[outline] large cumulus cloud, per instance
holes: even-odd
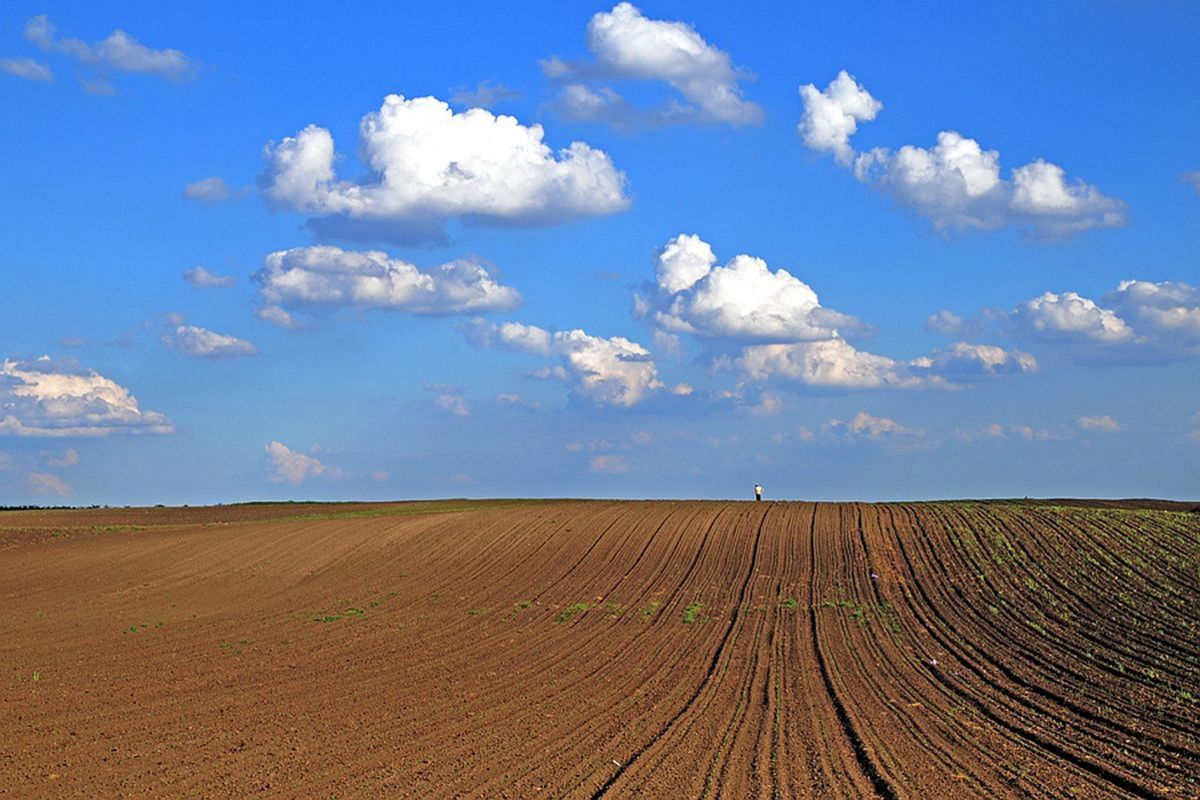
[[[741,253],[721,267],[711,246],[696,235],[682,234],[671,239],[655,258],[655,282],[645,284],[634,298],[634,316],[652,325],[657,336],[690,335],[713,351],[716,368],[733,369],[750,381],[782,381],[814,387],[852,389],[943,387],[993,376],[1037,370],[1037,361],[1030,355],[993,346],[959,342],[930,356],[903,361],[858,349],[846,336],[865,331],[867,326],[853,316],[823,306],[814,288],[784,269],[773,269],[762,259]],[[732,354],[729,347],[741,348]]]
[[[541,125],[523,126],[516,118],[476,108],[457,113],[436,97],[407,98],[388,94],[379,110],[365,114],[360,124],[360,153],[371,175],[363,180],[339,179],[335,169],[336,151],[330,131],[314,124],[265,148],[268,166],[258,182],[264,198],[275,207],[291,208],[312,216],[310,227],[320,234],[342,238],[407,242],[436,240],[444,236],[444,226],[450,218],[486,225],[523,226],[549,225],[580,217],[609,214],[629,207],[624,178],[605,152],[576,141],[556,153],[544,143]]]
[[[115,434],[161,434],[173,432],[174,426],[163,413],[142,409],[130,391],[113,380],[69,361],[56,362],[45,356],[31,361],[7,360],[0,363],[0,435],[44,437],[100,437]]]
[[[428,271],[379,251],[350,251],[331,246],[312,246],[273,252],[266,257],[263,268],[253,277],[259,283],[264,306],[258,316],[286,327],[293,324],[292,311],[328,308],[382,309],[429,315],[473,313],[510,310],[520,304],[521,296],[516,289],[500,284],[480,261],[468,259],[451,261]]]
[[[999,151],[984,149],[979,142],[952,130],[940,131],[932,148],[906,144],[895,151],[881,147],[858,153],[850,142],[860,122],[874,120],[883,105],[844,70],[822,91],[810,83],[799,88],[804,110],[798,129],[803,142],[814,151],[832,154],[839,164],[852,169],[858,180],[886,192],[900,204],[928,219],[937,230],[991,229],[1014,225],[1043,237],[1057,238],[1091,229],[1120,226],[1126,222],[1125,204],[1079,179],[1068,179],[1064,168],[1040,158],[1013,170],[1006,180],[1001,174]]]

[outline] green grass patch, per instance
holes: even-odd
[[[686,607],[682,613],[682,621],[686,624],[692,624],[698,621],[702,622],[707,620],[709,617],[702,617],[701,614],[704,608],[704,604],[699,602],[693,602]]]
[[[591,607],[589,603],[580,602],[572,605],[564,609],[557,614],[553,620],[557,623],[564,623],[570,620],[575,615],[586,611]]]
[[[795,610],[799,605],[799,601],[793,597],[787,597],[779,603],[779,607],[788,610]]]

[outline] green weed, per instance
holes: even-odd
[[[562,610],[555,618],[555,623],[563,623],[569,621],[576,613],[580,613],[588,610],[591,606],[588,603],[580,602],[572,605]]]

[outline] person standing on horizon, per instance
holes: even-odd
[[[756,502],[762,501],[763,488],[760,484],[756,483],[754,487],[755,494],[755,498]]]

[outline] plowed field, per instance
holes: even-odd
[[[862,504],[694,502],[513,502],[0,512],[0,797],[658,797],[801,798],[1200,797],[1200,515],[1189,511],[1006,503]]]

